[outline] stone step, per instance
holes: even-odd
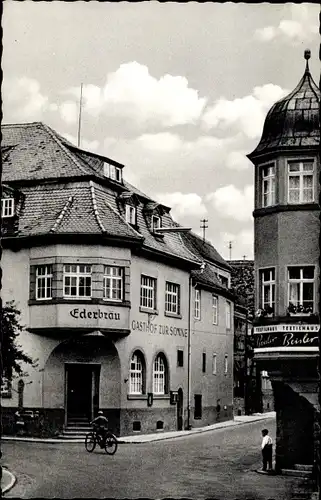
[[[91,429],[91,427],[88,422],[67,422],[66,429],[73,428],[78,427],[76,428],[82,429],[86,428],[87,429]]]
[[[312,465],[304,464],[295,464],[294,467],[295,471],[296,470],[311,471],[312,473],[313,467]]]
[[[312,471],[308,470],[289,469],[282,469],[281,472],[283,475],[299,477],[305,478],[309,478],[312,477]]]
[[[71,429],[67,428],[62,431],[62,434],[69,435],[84,435],[84,436],[88,433],[92,431],[92,429],[90,428],[86,429],[82,428],[75,428]]]

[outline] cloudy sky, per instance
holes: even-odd
[[[265,116],[272,104],[294,88],[303,74],[305,65],[303,54],[305,48],[311,48],[310,68],[317,82],[319,73],[318,48],[318,4],[271,4],[159,3],[155,1],[138,3],[78,2],[26,2],[8,1],[3,4],[3,123],[42,121],[76,144],[77,136],[80,84],[83,83],[81,147],[107,156],[125,164],[124,175],[127,180],[149,195],[172,207],[172,214],[177,221],[200,234],[200,219],[208,219],[207,237],[225,258],[229,258],[228,242],[232,241],[232,258],[253,258],[253,167],[245,155],[254,149],[260,138]]]

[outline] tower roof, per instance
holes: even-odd
[[[306,61],[306,66],[304,74],[297,86],[291,93],[274,104],[266,116],[261,139],[258,145],[254,151],[247,156],[251,159],[257,156],[274,150],[310,147],[318,147],[320,143],[320,120],[319,116],[320,96],[320,90],[314,81],[310,73],[308,61],[311,55],[310,50],[305,50],[304,57]]]

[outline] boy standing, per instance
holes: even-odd
[[[272,439],[268,434],[269,431],[267,429],[263,429],[262,432],[263,439],[262,440],[262,447],[263,467],[263,471],[267,471],[267,465],[269,470],[272,470],[272,455],[273,443]]]

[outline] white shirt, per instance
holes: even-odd
[[[272,438],[268,435],[267,435],[263,437],[262,442],[262,449],[267,445],[272,445],[273,443]]]

